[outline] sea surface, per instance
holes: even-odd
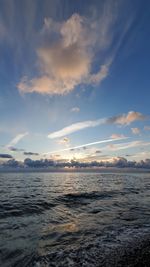
[[[146,173],[58,173],[0,173],[0,266],[5,267],[36,267],[59,266],[63,267],[68,266],[85,266],[89,267],[102,266],[150,266],[148,260],[150,249],[150,174]]]

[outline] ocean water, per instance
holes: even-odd
[[[150,174],[144,173],[128,173],[124,174],[120,173],[38,173],[0,173],[0,266],[5,267],[24,267],[71,266],[140,266],[150,266],[145,259],[149,256],[150,242]]]

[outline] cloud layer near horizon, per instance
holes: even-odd
[[[47,160],[48,159],[34,160],[27,158],[23,161],[25,162],[20,162],[13,159],[0,163],[1,167],[6,168],[14,168],[19,167],[24,169],[29,168],[42,168],[46,169],[53,167],[57,167],[63,168],[67,167],[74,168],[90,168],[95,167],[100,168],[98,167],[111,168],[146,168],[150,169],[150,159],[147,159],[139,161],[140,162],[134,161],[128,161],[126,158],[122,157],[116,157],[109,160],[96,161],[88,162],[82,162],[74,160],[70,161],[72,162],[66,161],[55,161],[51,159]]]

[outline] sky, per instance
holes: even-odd
[[[150,111],[149,107],[150,99],[150,29],[149,24],[150,2],[146,0],[125,0],[80,0],[76,1],[70,0],[0,0],[0,160],[5,161],[11,158],[21,161],[28,157],[32,159],[53,159],[59,161],[76,159],[83,162],[98,161],[111,161],[118,157],[123,157],[129,160],[141,161],[150,158]]]

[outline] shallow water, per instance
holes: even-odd
[[[134,249],[138,250],[145,246],[145,242],[149,242],[150,228],[150,174],[143,173],[137,174],[124,174],[106,173],[102,174],[94,173],[0,173],[0,266],[6,267],[15,266],[32,266],[30,267],[62,266],[124,266],[115,261],[120,260]],[[125,266],[133,266],[129,264]]]

